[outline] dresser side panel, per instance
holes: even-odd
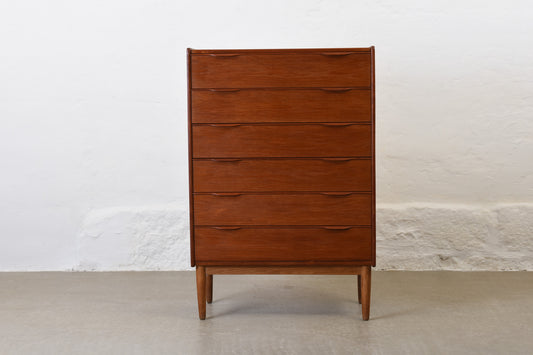
[[[191,80],[191,49],[187,48],[187,90],[188,132],[188,162],[189,184],[189,218],[190,242],[191,262],[191,266],[194,267],[196,263],[195,256],[194,222],[194,214],[193,191],[194,184],[193,179],[193,164],[192,119],[192,94],[191,90],[192,86]]]

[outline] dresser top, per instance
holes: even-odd
[[[229,54],[233,53],[252,54],[280,54],[303,53],[313,53],[336,52],[353,52],[370,53],[374,47],[356,48],[312,48],[290,49],[194,49],[188,48],[188,51],[192,54]]]

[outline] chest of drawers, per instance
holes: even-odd
[[[192,266],[196,266],[198,302],[200,318],[205,319],[206,303],[212,303],[213,274],[357,274],[359,301],[362,305],[363,320],[369,318],[371,266],[375,265],[374,47],[339,49],[227,50],[188,50],[188,93],[191,253]]]

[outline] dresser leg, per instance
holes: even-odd
[[[363,320],[369,320],[370,302],[371,278],[371,266],[363,266],[361,276],[361,294],[362,312],[362,316]]]
[[[207,275],[206,282],[206,298],[208,304],[212,303],[213,293],[213,275],[211,274],[209,275]]]
[[[204,266],[197,266],[196,271],[197,293],[198,304],[199,318],[203,321],[206,317],[206,274]]]
[[[361,275],[357,275],[357,284],[358,300],[359,304],[361,304]]]

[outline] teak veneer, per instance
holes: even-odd
[[[188,50],[189,173],[191,244],[192,266],[196,266],[197,292],[200,319],[206,318],[206,304],[213,301],[213,274],[290,274],[357,275],[358,300],[362,305],[362,319],[369,320],[371,276],[371,267],[375,265],[375,122],[374,47],[365,48],[234,50]]]

